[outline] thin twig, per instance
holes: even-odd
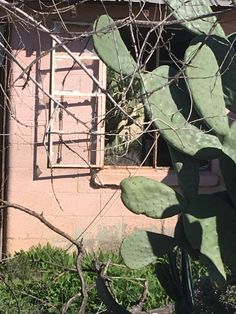
[[[83,271],[81,266],[81,262],[83,258],[84,254],[83,243],[83,238],[80,242],[78,249],[78,252],[76,264],[77,271],[80,279],[81,285],[81,289],[82,301],[78,314],[84,314],[85,312],[88,299],[88,288],[86,283],[85,282]]]

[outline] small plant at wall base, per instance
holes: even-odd
[[[36,313],[61,313],[64,303],[79,292],[81,285],[76,271],[75,264],[76,256],[65,252],[64,250],[47,245],[34,247],[27,251],[20,251],[13,256],[1,261],[0,266],[1,277],[0,288],[1,301],[0,308],[0,313]],[[106,263],[110,261],[107,273],[113,292],[122,304],[128,307],[132,307],[133,301],[139,299],[142,293],[144,282],[148,282],[148,297],[145,302],[143,310],[148,311],[154,308],[161,307],[165,307],[170,301],[164,290],[156,279],[154,265],[149,265],[143,269],[131,270],[123,265],[121,257],[117,254],[112,252],[108,253],[99,252],[97,257],[101,263]],[[223,291],[214,290],[214,291],[209,290],[210,284],[206,277],[206,270],[196,262],[193,265],[193,279],[197,283],[195,288],[197,297],[196,304],[199,313],[226,313],[221,309],[227,309],[228,313],[235,313],[236,304],[235,297],[236,295],[235,286],[230,286]],[[93,285],[96,278],[96,272],[94,269],[94,255],[90,254],[86,254],[82,263],[82,268],[85,274],[86,282]],[[97,313],[98,309],[105,313],[105,305],[101,301],[96,291],[95,286],[90,292],[86,309],[86,313]],[[81,297],[73,303],[66,313],[76,314],[81,302]],[[159,265],[164,264],[164,259],[158,260]]]
[[[13,256],[1,261],[0,266],[1,279],[0,286],[1,303],[0,304],[0,313],[54,313],[69,313],[73,314],[78,312],[82,299],[81,294],[65,312],[62,311],[66,302],[81,291],[81,284],[75,266],[76,258],[75,254],[66,253],[64,250],[47,245],[34,247],[27,251],[20,251]],[[138,300],[142,294],[144,282],[148,282],[149,297],[147,299],[144,306],[145,310],[158,307],[164,306],[171,301],[155,278],[155,269],[153,265],[140,270],[131,270],[124,265],[120,256],[113,252],[97,252],[96,258],[102,263],[106,264],[109,260],[109,267],[107,267],[107,275],[113,292],[120,301],[128,307],[132,307],[133,300]],[[105,306],[102,302],[98,295],[94,284],[97,274],[94,265],[94,254],[85,254],[81,265],[87,285],[91,285],[92,289],[90,291],[85,313],[102,313],[106,312]],[[158,291],[158,298],[154,297]]]
[[[157,257],[169,254],[171,264],[157,268],[157,275],[169,295],[175,301],[177,313],[192,313],[194,309],[189,277],[185,278],[189,265],[185,251],[192,257],[201,261],[207,268],[212,282],[219,287],[225,286],[227,281],[224,263],[234,275],[236,271],[236,228],[236,121],[229,125],[226,109],[236,113],[236,75],[235,44],[236,36],[233,34],[227,37],[212,12],[208,1],[194,0],[195,1],[170,0],[166,2],[179,23],[187,19],[189,20],[181,25],[196,35],[185,53],[184,62],[174,68],[167,66],[161,66],[149,73],[132,58],[122,39],[116,26],[112,19],[106,15],[100,17],[94,24],[95,35],[93,37],[96,52],[106,65],[124,77],[132,77],[140,80],[145,111],[153,125],[168,143],[173,165],[177,174],[182,194],[176,192],[166,185],[146,177],[130,177],[121,182],[122,200],[127,208],[137,214],[143,214],[154,219],[163,219],[178,215],[178,220],[173,237],[146,231],[139,231],[127,237],[122,244],[121,252],[125,262],[130,268],[139,268],[155,261]],[[198,193],[199,185],[199,160],[218,159],[226,187],[226,191],[202,195]],[[173,250],[176,246],[182,249],[183,264],[181,277],[177,269]],[[204,130],[188,120],[194,110],[199,115],[197,120],[204,124]],[[197,19],[198,15],[210,15],[203,19]]]

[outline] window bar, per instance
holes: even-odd
[[[49,122],[51,123],[49,132],[48,148],[48,167],[51,167],[53,164],[53,136],[50,132],[51,131],[53,130],[53,122],[52,115],[54,111],[54,101],[51,99],[50,98],[49,105]],[[52,40],[52,48],[53,48],[50,54],[50,93],[54,98],[55,82],[55,46],[56,44],[54,40]]]
[[[62,151],[63,137],[62,133],[58,133],[59,139],[58,147],[57,158],[57,164],[60,164],[62,161]],[[59,111],[59,131],[63,131],[63,110],[64,112],[63,108],[60,108]],[[64,104],[64,98],[65,97],[61,96],[61,104]]]
[[[158,167],[158,139],[159,135],[157,130],[156,129],[153,133],[154,139],[154,144],[155,142],[153,149],[153,167],[156,168]],[[158,42],[156,52],[156,66],[158,67],[160,64],[160,42]]]
[[[157,68],[160,64],[160,42],[158,42],[156,50],[156,66]]]
[[[99,164],[102,168],[104,165],[104,157],[105,149],[104,151],[105,145],[105,122],[104,120],[106,112],[106,95],[101,93],[101,90],[99,90],[100,94],[100,96],[98,100],[98,111],[100,116],[99,117],[99,123],[98,133],[103,134],[99,136],[100,144],[99,150],[100,156],[100,162]],[[99,80],[101,80],[102,84],[103,87],[106,88],[106,80],[107,72],[105,64],[100,60],[99,61]]]
[[[154,131],[153,134],[154,139],[153,154],[153,168],[157,168],[158,162],[158,156],[157,152],[158,146],[158,139],[159,135],[157,131]]]

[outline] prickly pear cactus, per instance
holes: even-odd
[[[228,266],[232,272],[236,273],[236,228],[236,122],[229,124],[226,112],[226,107],[235,112],[236,100],[236,86],[235,33],[227,39],[222,28],[217,22],[216,18],[212,16],[207,18],[188,21],[182,25],[199,36],[195,37],[185,54],[184,63],[181,69],[175,70],[168,66],[161,66],[150,72],[139,69],[132,59],[118,34],[118,29],[112,24],[112,34],[102,33],[94,37],[95,48],[102,60],[116,71],[130,75],[133,70],[139,78],[142,85],[143,101],[148,118],[152,121],[154,126],[167,142],[169,146],[173,164],[179,179],[182,195],[178,194],[164,184],[150,179],[139,177],[129,177],[121,182],[121,197],[125,206],[133,212],[157,219],[179,215],[175,235],[172,239],[162,238],[160,234],[150,236],[147,232],[136,233],[127,237],[120,248],[125,262],[131,267],[138,267],[154,261],[162,253],[166,253],[172,250],[174,246],[178,246],[188,251],[191,257],[198,258],[207,266],[212,280],[219,285],[223,285],[226,280],[224,264]],[[199,160],[219,158],[222,174],[225,180],[226,192],[208,195],[199,195],[198,191],[199,183]],[[177,19],[183,19],[211,13],[209,1],[197,0],[190,1],[178,0],[166,0]],[[193,125],[188,119],[190,112],[194,107],[208,130],[207,132]],[[108,30],[108,23],[112,23],[111,19],[103,16],[98,19],[94,26],[100,25]],[[166,246],[163,251],[163,242]],[[115,43],[112,36],[116,38]]]

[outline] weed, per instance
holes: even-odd
[[[10,258],[0,263],[0,271],[2,276],[2,280],[0,284],[1,303],[0,308],[0,313],[39,313],[60,313],[63,306],[71,297],[80,291],[80,282],[75,267],[75,255],[67,253],[60,249],[48,245],[44,247],[39,246],[31,249],[27,252],[21,251]],[[150,294],[147,302],[145,306],[146,309],[156,308],[171,302],[156,279],[153,265],[144,269],[138,270],[131,270],[122,264],[122,260],[120,256],[114,253],[107,253],[99,252],[97,255],[101,263],[110,261],[110,265],[108,269],[108,275],[111,281],[111,288],[116,298],[126,307],[132,306],[134,300],[138,300],[142,293],[145,280],[147,280]],[[96,277],[93,264],[94,256],[88,253],[84,258],[82,267],[85,271],[85,278],[88,285],[93,285],[89,292],[87,311],[96,313],[98,309],[102,311],[105,307],[98,296],[94,285]],[[75,313],[80,304],[81,300],[79,298],[70,308],[68,313]]]

